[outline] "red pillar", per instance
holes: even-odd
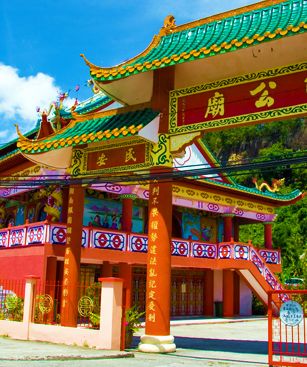
[[[239,315],[240,313],[240,276],[234,271],[233,270],[234,276],[234,313],[235,315]]]
[[[213,270],[209,269],[206,269],[204,275],[204,315],[207,316],[213,316],[214,314],[214,275]]]
[[[271,222],[268,222],[264,223],[264,230],[265,248],[270,249],[274,248],[273,247],[272,238],[272,224]]]
[[[154,181],[150,183],[149,210],[148,241],[147,270],[146,293],[146,322],[145,335],[141,337],[141,342],[138,349],[145,352],[168,352],[175,351],[177,347],[173,343],[174,339],[170,334],[170,303],[171,281],[171,242],[172,208],[172,183],[168,182],[160,182]]]
[[[62,189],[63,201],[61,217],[61,221],[62,223],[66,223],[67,222],[68,210],[68,202],[69,192],[69,188],[65,187]]]
[[[171,246],[172,202],[172,185],[169,183],[164,183],[152,182],[150,186],[149,211],[148,246],[147,269],[146,302],[146,334],[153,335],[170,335],[170,300],[171,278]]]
[[[45,293],[51,296],[53,300],[55,299],[56,281],[57,261],[57,257],[55,256],[48,256],[46,259],[46,275],[45,279],[46,279]],[[47,318],[49,322],[53,322],[54,310],[55,309],[51,309],[48,313]]]
[[[123,285],[125,295],[124,304],[125,309],[127,309],[131,307],[132,293],[132,267],[130,264],[124,263],[120,263],[119,266],[119,278],[123,279],[124,282]]]
[[[46,283],[55,283],[56,281],[56,275],[57,261],[57,257],[55,256],[48,256],[46,259]]]
[[[131,307],[132,293],[132,268],[130,264],[124,263],[120,263],[119,266],[119,278],[123,279],[123,300],[122,298],[123,306],[123,316],[122,331],[121,346],[121,350],[126,349],[124,348],[129,347],[126,343],[126,328],[125,323],[126,319],[125,314],[126,316],[126,311]]]
[[[233,215],[231,214],[227,215],[226,215],[223,217],[224,221],[224,242],[230,242],[233,237]]]
[[[78,311],[78,289],[80,269],[81,249],[83,218],[84,196],[84,188],[80,185],[70,185],[69,191],[67,225],[67,234],[64,261],[64,266],[63,285],[61,307],[61,325],[75,327],[77,326]]]
[[[239,229],[240,227],[238,222],[238,218],[235,218],[234,223],[234,233],[233,238],[234,236],[234,241],[237,242],[239,241]]]
[[[234,315],[234,271],[228,270],[223,270],[223,316],[226,317],[233,317]]]
[[[131,232],[132,228],[133,207],[133,200],[136,196],[133,194],[124,194],[126,195],[121,195],[122,201],[122,230],[126,232]]]
[[[109,261],[103,261],[103,264],[101,268],[101,277],[105,278],[108,277],[113,277],[113,268],[112,264],[109,263]]]

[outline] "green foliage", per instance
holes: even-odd
[[[22,321],[23,319],[23,312],[24,300],[20,297],[19,297],[14,294],[9,294],[8,296],[7,294],[5,301],[5,305],[7,316],[8,319],[14,321]]]
[[[230,129],[218,132],[209,133],[205,134],[205,140],[218,158],[225,165],[231,163],[249,163],[278,159],[300,154],[306,156],[307,150],[307,120],[302,118],[286,121],[274,122],[241,128]],[[304,277],[307,285],[307,197],[295,204],[277,209],[278,216],[273,226],[273,243],[276,248],[281,248],[283,271],[281,275],[282,282],[291,277]],[[251,170],[233,176],[238,183],[250,187],[254,187],[252,180],[253,176],[259,181],[265,181],[270,185],[273,179],[285,178],[285,183],[279,192],[283,195],[297,189],[306,192],[307,184],[307,174],[306,163],[292,165],[277,165],[266,170]],[[263,245],[263,230],[262,225],[240,225],[240,241],[246,242],[250,239],[254,245]]]
[[[6,320],[7,319],[7,315],[6,310],[2,309],[0,309],[0,320]]]
[[[100,324],[100,314],[94,313],[91,312],[89,317],[92,324],[95,328],[99,328]]]
[[[85,294],[92,299],[93,303],[93,309],[89,316],[89,318],[92,324],[95,328],[99,328],[100,322],[100,303],[101,287],[101,283],[97,282],[95,283],[94,283],[90,286],[86,288],[86,290]]]
[[[293,277],[306,277],[306,258],[305,254],[307,253],[307,196],[304,199],[290,206],[281,208],[277,210],[278,215],[273,227],[273,243],[282,250],[283,268],[282,280]]]
[[[258,297],[256,297],[253,293],[252,300],[252,314],[255,315],[266,315],[267,311],[267,307],[260,301]]]
[[[138,305],[135,304],[130,308],[126,310],[125,315],[125,326],[126,330],[125,341],[125,346],[126,348],[130,347],[130,346],[132,342],[133,333],[137,332],[139,328],[141,325],[141,319],[145,316],[145,312],[140,311]]]
[[[240,226],[240,234],[239,241],[246,243],[250,240],[254,246],[259,248],[264,247],[264,237],[263,224],[252,224],[248,225],[244,225]]]
[[[126,311],[125,315],[126,327],[126,332],[130,332],[131,331],[132,333],[137,332],[139,328],[141,325],[141,319],[144,317],[145,313],[145,312],[139,310],[139,309],[138,305],[133,305],[132,307],[127,310]]]

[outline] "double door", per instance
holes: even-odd
[[[204,272],[184,269],[179,270],[172,270],[171,283],[171,316],[194,316],[203,315],[204,311]],[[133,304],[138,304],[141,310],[145,310],[146,294],[146,267],[137,267],[133,269],[133,298],[132,300]]]

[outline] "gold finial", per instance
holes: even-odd
[[[84,54],[80,54],[80,56],[84,59],[85,63],[89,66],[91,66],[91,64],[87,58],[86,58]]]
[[[28,140],[25,136],[24,137],[20,130],[18,124],[14,124],[14,125],[16,129],[17,134],[20,140]]]
[[[164,24],[160,31],[160,35],[167,35],[173,32],[173,31],[176,27],[175,21],[175,17],[172,15],[168,15],[164,20]]]
[[[94,70],[99,70],[100,68],[96,65],[95,65],[88,60],[85,56],[84,54],[80,54],[80,55],[88,66],[89,66],[91,71]]]
[[[87,86],[92,86],[92,88],[91,88],[94,94],[96,94],[100,92],[101,90],[99,86],[97,84],[94,79],[89,79],[91,80],[88,80],[87,84],[89,85]]]

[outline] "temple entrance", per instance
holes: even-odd
[[[204,271],[177,270],[173,270],[172,273],[172,283],[171,306],[171,312],[172,316],[198,316],[204,314]]]
[[[146,267],[135,267],[133,268],[132,293],[132,304],[134,304],[138,305],[139,309],[143,311],[145,311],[146,291]]]
[[[171,285],[172,283],[171,296],[171,316],[199,316],[204,314],[204,271],[198,270],[190,270],[187,269],[183,270],[172,270],[172,278]],[[145,310],[146,280],[146,267],[138,267],[133,269],[133,304],[137,304],[141,310]]]

